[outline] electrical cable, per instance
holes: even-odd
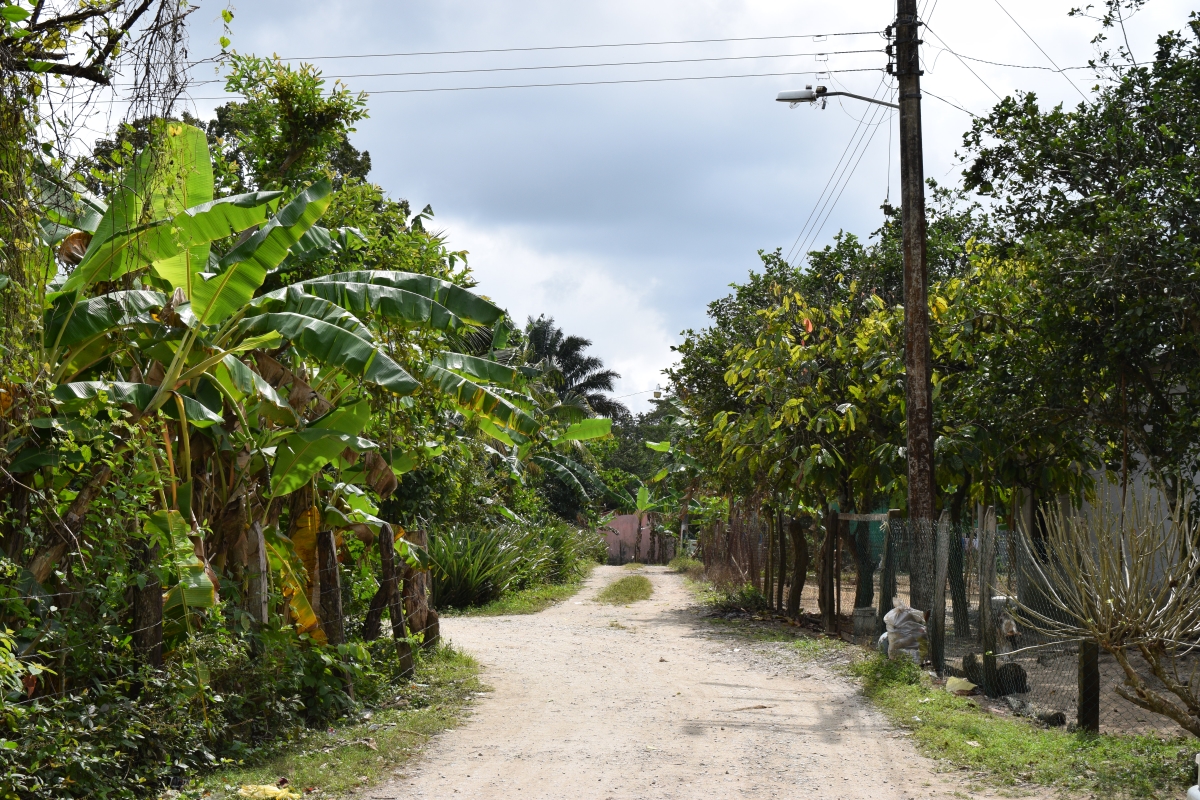
[[[944,48],[958,59],[968,71],[980,81],[998,100],[1002,100],[1001,96],[977,73],[948,45],[942,37],[926,24],[926,29],[941,42]]]
[[[782,54],[731,56],[679,59],[551,65],[539,66],[523,66],[417,71],[366,73],[339,75],[325,75],[321,77],[339,79],[373,77],[390,77],[525,71],[633,66],[712,62],[801,57],[824,55],[838,55],[872,53],[884,52],[876,48],[856,50]]]
[[[973,118],[979,119],[980,117],[972,112],[930,91],[926,87],[922,87],[922,93],[927,94],[936,99],[950,106],[967,114]]]
[[[532,88],[630,84],[731,79],[766,77],[810,75],[835,73],[882,72],[881,67],[814,71],[815,70],[706,76],[695,76],[567,82],[450,87],[397,89],[373,90],[366,93],[371,96],[393,94],[427,93]],[[240,96],[231,94],[218,97],[189,97],[190,101],[200,100],[221,101],[238,100]]]
[[[1087,99],[1086,95],[1082,91],[1058,66],[1050,56],[1003,5],[997,0],[993,0],[996,4],[1010,19],[1047,59],[1054,67],[1070,84],[1075,91],[1079,93],[1082,98]]]
[[[826,203],[828,209],[820,223],[814,229],[803,250],[803,255],[807,258],[807,254],[815,244],[836,207],[849,183],[856,171],[870,144],[878,130],[878,122],[869,123],[870,131],[863,131],[855,151],[857,158],[851,167],[848,161],[847,166],[843,171],[843,176],[839,181],[841,186],[836,197],[832,197]],[[889,111],[886,107],[875,105],[876,113],[873,120]]]
[[[499,48],[434,51],[419,51],[365,54],[343,54],[319,56],[293,57],[279,57],[283,61],[307,61],[447,55],[550,51],[625,47],[637,47],[757,41],[773,41],[805,38],[820,39],[832,37],[841,37],[871,35],[878,35],[880,31],[858,31],[818,34],[803,34],[751,37],[742,37],[641,42]]]

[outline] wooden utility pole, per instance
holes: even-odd
[[[921,24],[917,17],[917,0],[897,0],[894,73],[898,80],[902,210],[906,386],[908,493],[908,516],[911,524],[914,568],[911,602],[913,607],[928,610],[931,604],[933,550],[936,487],[934,480],[933,429],[926,251],[926,219],[925,215],[919,49]]]

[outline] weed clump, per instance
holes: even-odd
[[[868,697],[874,697],[884,690],[895,687],[917,685],[920,681],[922,672],[917,664],[907,657],[893,660],[881,653],[874,653],[871,657],[854,663],[850,667],[851,673],[862,680],[864,692]]]
[[[750,583],[734,586],[714,585],[705,590],[701,601],[719,611],[732,611],[755,612],[764,610],[769,607],[768,601],[764,594]]]
[[[688,578],[694,581],[702,580],[704,576],[704,565],[700,560],[686,556],[682,555],[676,557],[669,562],[669,568],[675,572],[683,574]]]
[[[626,604],[649,599],[654,591],[649,579],[641,575],[631,575],[622,578],[608,585],[596,597],[596,601],[617,605]]]

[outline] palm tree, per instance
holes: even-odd
[[[598,357],[584,354],[593,342],[583,337],[565,334],[555,323],[553,318],[542,315],[535,319],[529,316],[524,333],[526,338],[524,361],[529,364],[545,362],[556,369],[562,377],[555,382],[554,389],[562,402],[582,398],[596,414],[615,419],[627,418],[630,413],[626,406],[608,396],[614,389],[614,381],[622,376],[613,370],[604,368],[603,361]]]

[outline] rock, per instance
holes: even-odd
[[[1029,691],[1027,674],[1023,667],[1015,663],[1008,663],[1000,666],[998,669],[1000,696],[1017,693],[1023,694]]]

